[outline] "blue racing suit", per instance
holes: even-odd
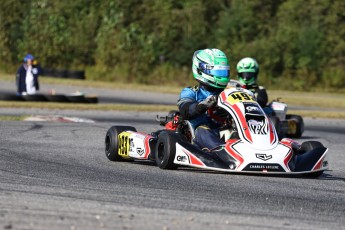
[[[184,119],[189,120],[191,124],[195,131],[195,137],[192,142],[197,146],[202,149],[206,148],[210,150],[215,148],[225,143],[220,139],[219,130],[220,124],[212,120],[207,114],[205,109],[199,108],[198,104],[206,99],[209,95],[218,95],[219,92],[211,92],[201,85],[200,86],[188,87],[183,89],[180,95],[179,99],[177,103],[180,113]]]

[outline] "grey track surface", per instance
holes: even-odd
[[[305,119],[306,131],[302,141],[311,139],[320,141],[329,148],[330,169],[319,179],[272,177],[216,173],[184,168],[172,171],[161,170],[151,163],[143,162],[110,162],[105,156],[103,143],[106,130],[112,125],[121,124],[133,125],[145,133],[161,128],[151,121],[154,117],[154,113],[87,112],[69,111],[23,110],[18,113],[47,114],[59,114],[92,118],[98,122],[91,124],[71,123],[2,121],[0,136],[0,229],[166,229],[345,229],[345,159],[344,155],[345,143],[345,125],[343,120]],[[16,114],[15,111],[0,109],[1,114]]]

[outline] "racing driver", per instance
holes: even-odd
[[[230,79],[230,68],[228,60],[224,52],[218,49],[205,49],[195,51],[192,61],[192,68],[193,76],[199,84],[193,87],[184,88],[181,93],[177,103],[180,113],[184,119],[189,120],[195,131],[195,138],[192,140],[193,144],[204,150],[212,150],[226,143],[220,138],[219,129],[222,124],[215,121],[206,113],[207,110],[214,107],[217,102],[217,96],[227,85]]]
[[[263,86],[259,86],[257,83],[258,76],[259,72],[259,66],[257,62],[254,58],[248,57],[247,57],[240,60],[237,65],[237,74],[238,78],[242,85],[242,87],[248,90],[252,91],[257,101],[263,109],[267,106],[268,99],[268,96],[266,90]]]

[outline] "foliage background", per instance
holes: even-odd
[[[14,72],[25,54],[29,52],[35,55],[43,67],[70,69],[85,69],[88,79],[109,81],[154,84],[159,85],[164,84],[185,85],[194,83],[191,71],[191,58],[195,50],[213,46],[224,51],[230,60],[232,78],[236,78],[236,64],[241,58],[249,56],[256,58],[260,65],[259,82],[267,87],[294,90],[334,89],[342,91],[345,87],[345,1],[341,0],[166,0],[123,0],[109,1],[75,0],[71,1],[29,0],[3,0],[0,7],[0,71]]]

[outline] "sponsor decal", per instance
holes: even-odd
[[[248,165],[242,170],[245,171],[253,171],[270,172],[285,172],[285,170],[280,166],[282,165],[276,164],[268,164],[270,163],[264,164],[257,163],[253,163]]]
[[[205,164],[199,159],[187,150],[182,147],[182,151],[186,154],[188,159],[187,158],[188,163],[193,164],[191,165],[205,166]]]
[[[246,122],[248,122],[248,126],[251,132],[255,134],[265,135],[268,133],[264,130],[265,126],[265,123],[262,119],[262,121],[258,121],[253,119],[251,119]]]
[[[279,169],[279,166],[277,165],[266,165],[262,164],[264,165],[258,164],[253,164],[249,166],[251,167],[249,168],[254,169]]]
[[[129,152],[133,152],[134,144],[133,138],[130,138],[129,141]]]
[[[269,155],[257,153],[256,156],[257,158],[261,160],[266,161],[270,159],[272,159],[272,155]]]
[[[323,161],[322,165],[323,167],[327,167],[328,165],[328,161]]]
[[[246,109],[248,112],[259,111],[259,108],[256,106],[247,106]]]
[[[142,156],[144,153],[144,149],[140,148],[136,148],[136,151],[138,155]]]
[[[177,158],[177,161],[183,162],[186,162],[187,161],[187,157],[185,156],[179,156],[181,155],[177,156],[176,160]]]

